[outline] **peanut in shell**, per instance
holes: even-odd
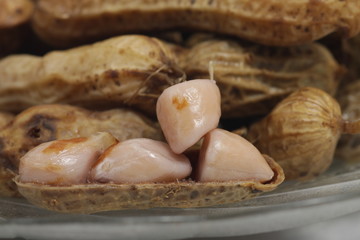
[[[333,160],[335,148],[342,133],[355,133],[359,132],[359,122],[348,122],[343,120],[340,107],[337,101],[322,90],[314,88],[306,87],[295,92],[278,104],[268,116],[251,126],[248,132],[247,137],[261,152],[267,154],[275,159],[283,168],[287,179],[295,179],[306,180],[317,176],[327,170]]]
[[[294,0],[290,1],[276,0],[186,0],[179,1],[171,0],[154,0],[118,1],[100,0],[96,1],[90,0],[39,0],[33,20],[33,26],[38,35],[49,44],[57,46],[71,46],[112,36],[122,34],[145,32],[156,32],[160,30],[179,29],[191,31],[205,31],[226,34],[247,39],[262,44],[282,46],[297,45],[311,42],[333,32],[340,32],[344,36],[348,37],[356,35],[360,30],[360,2],[356,0],[339,1],[335,0]]]
[[[179,59],[179,65],[185,72],[189,79],[205,79],[210,77],[209,68],[213,73],[213,77],[216,81],[221,91],[222,99],[221,105],[223,118],[237,118],[264,115],[270,112],[273,107],[284,98],[297,89],[308,86],[321,89],[332,95],[335,93],[340,79],[344,72],[342,67],[337,63],[329,51],[321,45],[315,43],[293,47],[282,48],[278,47],[269,47],[237,41],[217,38],[197,42],[184,54]],[[194,35],[193,40],[198,36]]]
[[[111,109],[116,107],[125,106],[140,110],[147,114],[155,116],[155,106],[157,98],[164,89],[182,80],[183,72],[177,67],[175,54],[172,47],[154,38],[137,35],[127,35],[113,38],[100,42],[63,51],[52,51],[41,57],[30,55],[12,55],[0,60],[0,111],[19,112],[34,105],[60,103],[80,106],[98,110]]]

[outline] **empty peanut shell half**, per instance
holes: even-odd
[[[284,179],[284,174],[281,168],[274,160],[269,157],[264,155],[265,158],[274,172],[274,176],[271,181],[265,183],[253,182],[255,181],[241,182],[232,181],[226,182],[214,182],[202,183],[190,181],[183,181],[171,183],[118,184],[89,184],[66,186],[55,186],[20,182],[18,177],[15,179],[19,192],[33,204],[51,210],[63,212],[80,213],[91,213],[105,211],[127,209],[142,209],[158,207],[174,207],[178,208],[201,207],[233,203],[256,196],[262,192],[274,190]]]
[[[59,1],[55,0],[40,0],[34,16],[33,24],[34,28],[40,37],[50,44],[60,46],[69,46],[124,33],[145,32],[172,29],[201,30],[226,34],[237,36],[264,44],[285,46],[305,43],[318,39],[334,31],[340,31],[346,36],[353,36],[360,31],[360,4],[359,0],[335,1],[315,1],[311,0],[293,1],[271,0],[216,0],[176,1],[162,0],[116,1],[102,0],[98,1],[80,0],[76,1],[70,0]]]

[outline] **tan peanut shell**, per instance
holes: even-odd
[[[0,112],[0,130],[4,128],[14,119],[14,115],[10,113],[2,112]]]
[[[30,0],[1,0],[0,3],[0,57],[7,54],[11,53],[21,47],[26,38],[29,33],[29,27],[28,25],[34,9],[33,2]]]
[[[100,184],[92,183],[80,185],[66,186],[56,186],[28,183],[22,183],[17,180],[15,181],[21,194],[30,202],[35,205],[55,211],[74,213],[91,213],[105,211],[127,209],[142,209],[158,207],[171,207],[180,208],[203,207],[216,205],[233,203],[256,196],[262,192],[274,190],[284,179],[284,174],[280,166],[271,158],[264,155],[265,158],[274,172],[274,176],[272,180],[266,183],[252,182],[213,182],[205,183],[190,181],[181,181],[173,183],[155,183],[133,184]]]
[[[117,109],[97,112],[87,110],[77,107],[66,105],[55,104],[51,105],[43,105],[32,107],[17,115],[12,122],[0,131],[0,180],[0,189],[2,184],[8,189],[12,185],[11,180],[14,176],[10,170],[17,173],[19,160],[24,154],[34,147],[42,143],[58,139],[67,139],[79,137],[87,137],[98,132],[109,132],[120,141],[133,138],[139,138],[143,137],[158,140],[162,140],[163,136],[159,125],[153,121],[138,113],[127,109]],[[0,191],[0,195],[10,195],[4,191]]]
[[[278,104],[269,115],[259,122],[252,125],[248,131],[247,138],[263,153],[267,154],[276,160],[283,168],[287,179],[308,179],[317,176],[326,170],[332,162],[334,155],[335,148],[341,133],[345,131],[340,108],[336,100],[321,90],[307,87],[299,90],[295,92]]]
[[[294,91],[302,87],[309,86],[319,88],[332,95],[335,93],[341,76],[343,72],[343,68],[336,62],[328,50],[319,44],[314,43],[300,46],[283,48],[277,47],[269,47],[221,39],[208,39],[194,44],[186,54],[179,61],[179,65],[186,73],[188,79],[203,79],[210,78],[211,71],[221,91],[222,99],[222,118],[244,117],[267,114],[281,100]]]
[[[339,1],[335,0],[324,0],[320,1],[308,0],[294,0],[290,1],[276,0],[185,0],[181,1],[159,0],[114,1],[104,0],[93,1],[89,0],[65,0],[61,1],[55,0],[39,0],[37,9],[34,16],[33,23],[34,28],[40,37],[50,44],[58,46],[69,46],[120,34],[139,32],[155,32],[161,30],[173,29],[200,30],[233,35],[263,44],[285,46],[306,43],[320,38],[334,31],[340,31],[347,37],[353,36],[360,31],[360,2],[356,0]]]
[[[94,109],[108,109],[121,106],[130,106],[155,116],[155,106],[158,95],[166,88],[179,81],[183,76],[175,63],[175,57],[172,49],[162,42],[154,38],[136,35],[128,35],[113,38],[105,41],[64,51],[53,51],[42,57],[27,55],[15,55],[4,58],[0,62],[0,110],[17,112],[34,105],[56,103],[63,103],[83,106]]]
[[[1,159],[0,160],[0,197],[19,197],[21,196],[18,191],[15,183],[12,179],[17,175],[15,173],[3,165],[3,163]]]

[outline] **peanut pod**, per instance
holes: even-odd
[[[340,78],[343,74],[343,69],[334,59],[328,50],[322,46],[316,43],[305,45],[285,48],[275,47],[268,47],[252,44],[247,44],[230,40],[214,39],[196,42],[183,56],[179,58],[179,65],[186,73],[189,79],[206,79],[213,71],[213,77],[216,81],[221,91],[222,99],[222,117],[226,118],[237,117],[247,117],[257,115],[264,115],[270,112],[273,107],[281,100],[294,91],[302,87],[309,86],[319,88],[333,95],[336,91]]]
[[[65,51],[57,51],[51,52],[42,57],[26,55],[16,55],[5,58],[0,61],[0,110],[17,112],[33,105],[55,103],[63,103],[84,106],[94,109],[108,109],[120,106],[130,106],[155,116],[155,106],[158,95],[167,87],[183,79],[183,74],[176,65],[173,49],[157,39],[144,36],[128,35],[114,38],[88,46],[80,47]]]
[[[360,31],[360,4],[359,0],[335,1],[331,0],[321,1],[306,0],[302,1],[262,0],[186,0],[180,1],[158,0],[115,1],[103,0],[96,1],[88,0],[65,0],[61,1],[53,0],[39,0],[33,20],[33,27],[40,37],[50,44],[58,46],[70,46],[120,34],[139,32],[155,32],[161,30],[173,29],[200,30],[233,35],[264,44],[285,46],[306,43],[320,38],[332,32],[337,31],[348,37],[353,36]]]
[[[261,152],[267,154],[276,160],[283,168],[287,179],[297,179],[306,180],[317,176],[328,169],[333,160],[335,148],[342,133],[349,133],[354,134],[360,132],[360,122],[349,122],[343,120],[340,107],[336,100],[326,93],[319,89],[307,87],[298,90],[279,103],[268,116],[251,126],[248,132],[247,137]]]

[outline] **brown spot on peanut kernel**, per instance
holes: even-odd
[[[93,167],[94,168],[98,165],[111,153],[113,149],[118,143],[118,141],[116,141],[116,142],[105,150],[100,156],[94,164]]]
[[[188,106],[189,105],[188,101],[184,98],[180,99],[176,96],[175,95],[172,99],[172,104],[174,104],[176,108],[176,109],[181,110]]]
[[[67,147],[73,144],[74,144],[86,141],[88,139],[86,138],[74,138],[76,139],[63,140],[59,140],[54,142],[49,146],[43,150],[43,153],[57,153],[63,150]]]

